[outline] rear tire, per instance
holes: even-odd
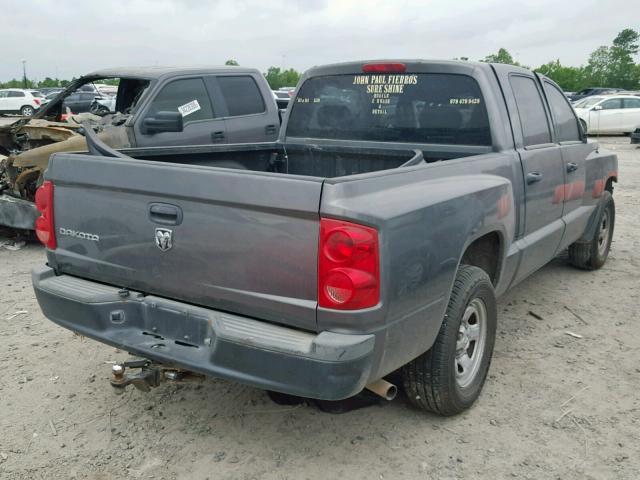
[[[494,345],[497,320],[496,300],[493,286],[486,272],[478,267],[461,265],[457,273],[446,313],[437,338],[432,348],[402,368],[403,383],[410,402],[419,408],[445,416],[455,415],[469,408],[479,396],[485,381],[490,364]]]
[[[609,191],[605,190],[603,194],[602,202],[604,203],[599,216],[597,226],[593,236],[588,242],[576,242],[569,246],[568,252],[570,263],[575,267],[586,270],[595,270],[601,268],[607,260],[610,249],[615,223],[615,205],[613,197]]]
[[[23,106],[20,111],[21,115],[23,116],[32,117],[35,112],[34,108],[30,106],[26,105],[28,106]]]

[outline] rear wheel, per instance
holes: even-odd
[[[33,107],[26,105],[28,106],[23,106],[20,111],[21,115],[29,117],[33,116],[34,112],[35,112]]]
[[[470,407],[479,396],[488,372],[494,346],[497,321],[496,301],[493,286],[486,272],[478,267],[463,265],[458,270],[444,320],[437,338],[431,349],[405,366],[402,371],[404,386],[410,400],[415,406],[438,414],[447,416],[459,413]]]
[[[576,242],[569,246],[568,252],[570,263],[575,267],[587,270],[593,270],[601,268],[607,260],[611,245],[615,222],[615,204],[612,196],[610,192],[605,189],[602,200],[603,205],[598,218],[597,226],[591,239],[586,242]]]

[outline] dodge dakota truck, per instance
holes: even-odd
[[[47,248],[47,264],[33,270],[33,285],[43,313],[58,325],[143,358],[114,367],[112,385],[147,387],[186,371],[227,378],[272,391],[325,400],[345,399],[368,387],[390,397],[392,389],[383,377],[398,371],[409,400],[418,407],[448,416],[469,408],[479,395],[492,359],[497,320],[496,298],[567,249],[571,265],[588,270],[600,268],[608,257],[614,226],[613,182],[617,181],[617,157],[587,140],[567,99],[553,81],[523,68],[487,63],[412,60],[345,63],[314,68],[304,73],[284,117],[279,139],[276,143],[113,150],[92,136],[89,154],[55,153],[35,198],[40,213],[35,232]]]
[[[280,122],[278,109],[269,86],[264,77],[258,70],[234,66],[188,68],[179,67],[133,67],[100,70],[81,77],[43,107],[31,118],[11,119],[5,124],[0,124],[0,225],[31,231],[38,213],[33,203],[36,188],[42,183],[42,174],[52,153],[63,151],[86,151],[85,138],[78,133],[80,122],[88,120],[104,142],[115,148],[262,142],[272,142],[277,139]],[[97,91],[94,84],[105,79],[117,79],[119,83],[112,110],[103,116],[91,115],[87,111]],[[63,121],[68,107],[73,115]]]

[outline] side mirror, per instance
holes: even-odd
[[[182,132],[184,127],[182,114],[180,112],[166,111],[160,111],[155,114],[155,116],[148,116],[143,119],[142,125],[144,133],[151,134],[162,132]]]
[[[593,107],[594,112],[595,111],[599,111],[603,109],[604,108],[600,105],[597,105]]]

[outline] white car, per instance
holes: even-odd
[[[34,93],[28,90],[18,89],[2,89],[0,92],[0,114],[15,113],[29,117],[33,115],[40,107],[42,103],[42,99],[34,95]]]
[[[574,105],[575,111],[583,127],[588,134],[629,134],[634,131],[640,126],[640,97],[631,95],[608,95],[604,96],[592,96],[582,99]]]

